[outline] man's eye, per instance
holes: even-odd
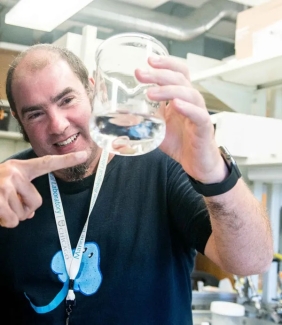
[[[34,119],[40,116],[41,114],[42,113],[38,112],[36,113],[35,113],[28,115],[27,119],[30,120]]]
[[[71,103],[73,99],[73,97],[69,97],[64,99],[63,98],[62,105],[65,105]]]

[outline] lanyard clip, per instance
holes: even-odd
[[[74,281],[75,280],[71,279],[69,281],[69,288],[68,293],[66,299],[66,310],[68,317],[72,311],[74,306],[76,305],[76,301],[74,291],[73,292],[74,285]]]
[[[75,299],[73,300],[66,299],[66,304],[67,308],[70,307],[68,308],[72,308],[76,306],[76,300]]]
[[[73,307],[77,306],[76,305],[76,300],[70,300],[66,299],[66,312],[67,316],[66,320],[66,324],[70,324],[69,323],[70,316],[73,310]]]

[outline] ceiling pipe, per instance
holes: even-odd
[[[123,29],[127,29],[131,31],[137,31],[167,38],[180,41],[188,41],[206,32],[216,25],[220,20],[225,19],[236,21],[237,14],[243,7],[231,1],[225,0],[211,0],[205,3],[200,7],[196,9],[190,14],[183,18],[177,17],[144,8],[139,6],[126,4],[122,2],[107,0],[94,0],[91,4],[83,9],[72,17],[71,20],[82,22],[90,25],[116,28]]]

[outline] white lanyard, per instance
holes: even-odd
[[[97,198],[103,181],[108,159],[109,153],[103,149],[99,162],[91,197],[91,200],[87,219],[84,226],[75,250],[74,254],[72,254],[72,251],[68,231],[66,223],[65,216],[61,199],[58,186],[55,178],[52,173],[48,173],[50,188],[54,211],[58,234],[60,242],[65,263],[66,270],[68,274],[70,281],[69,289],[66,300],[75,301],[75,295],[73,289],[74,281],[79,271],[82,257],[87,230],[89,218]]]

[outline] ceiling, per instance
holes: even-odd
[[[266,0],[164,0],[96,0],[56,28],[51,32],[44,32],[5,24],[5,15],[19,0],[0,0],[0,48],[13,49],[13,44],[17,44],[16,49],[25,48],[36,43],[52,43],[68,32],[82,34],[82,29],[87,25],[92,25],[98,28],[98,38],[104,39],[120,32],[129,31],[141,31],[159,38],[168,49],[171,55],[183,57],[189,52],[217,59],[223,59],[234,55],[234,44],[237,13],[253,5],[268,1]],[[217,111],[229,111],[228,107],[208,93],[204,95],[210,109]]]
[[[271,0],[157,0],[95,0],[79,12],[49,33],[31,29],[8,25],[5,22],[5,15],[19,0],[0,0],[0,44],[4,42],[18,44],[27,46],[40,42],[52,43],[68,32],[82,34],[82,28],[86,25],[93,25],[98,27],[98,37],[103,39],[119,32],[128,31],[134,31],[136,20],[138,27],[136,30],[147,33],[160,38],[168,46],[175,47],[173,55],[177,55],[177,48],[181,48],[187,47],[187,51],[216,58],[221,59],[232,53],[232,46],[234,48],[236,21],[236,14],[241,11],[246,9],[250,6],[260,4]],[[219,43],[214,43],[210,40],[221,41],[220,45],[222,49],[221,56],[218,49],[217,54],[194,48],[198,40],[198,46],[201,37],[208,39],[206,47],[210,47],[214,44],[217,48]],[[116,21],[108,17],[115,12],[115,17]],[[156,23],[148,30],[148,24]],[[217,14],[217,19],[213,19],[213,15]],[[126,18],[123,13],[129,13]],[[161,31],[165,29],[167,26],[167,32]],[[209,8],[207,4],[213,4]],[[219,12],[210,13],[215,10]],[[117,19],[118,15],[123,17]],[[178,56],[183,56],[180,52]],[[225,15],[228,10],[229,14]],[[154,33],[157,31],[161,33]]]
[[[132,25],[126,27],[119,24],[123,21],[113,24],[109,21],[103,21],[103,18],[95,17],[95,12],[97,12],[97,3],[100,9],[106,10],[105,3],[113,3],[116,10],[130,9],[131,16],[135,12],[136,18],[138,18],[141,9],[144,17],[149,16],[153,13],[163,14],[164,25],[167,17],[176,20],[182,20],[187,17],[186,24],[188,28],[191,22],[190,15],[194,13],[198,9],[210,2],[215,0],[140,0],[95,0],[79,13],[75,15],[52,31],[48,33],[40,31],[17,27],[5,24],[5,15],[13,5],[17,3],[17,0],[0,0],[0,42],[14,43],[27,46],[40,42],[53,42],[67,32],[81,33],[82,28],[86,25],[93,25],[98,27],[98,37],[103,39],[116,33],[127,30],[133,31]],[[215,23],[206,30],[202,31],[195,36],[184,39],[176,39],[173,34],[165,37],[156,34],[155,36],[175,43],[179,42],[187,44],[201,35],[211,39],[217,40],[227,44],[234,43],[235,33],[235,18],[224,17]],[[218,0],[219,3],[233,4],[236,11],[244,10],[247,7],[236,2],[251,2],[254,0],[240,0],[236,1],[222,0]],[[146,32],[153,34],[153,29]],[[172,23],[168,19],[167,26]],[[178,44],[178,46],[183,46],[183,44]],[[186,25],[182,24],[182,28]],[[109,5],[108,7],[114,7]]]

